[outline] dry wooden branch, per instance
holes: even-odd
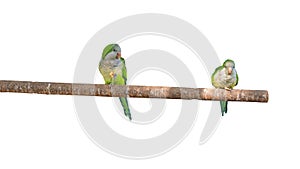
[[[0,92],[28,93],[36,94],[57,95],[70,95],[93,96],[118,97],[150,98],[175,99],[187,99],[210,100],[226,100],[231,101],[254,102],[268,102],[268,91],[264,90],[245,90],[237,89],[229,91],[223,89],[201,88],[192,88],[174,87],[152,86],[136,86],[132,85],[122,86],[115,85],[93,84],[65,83],[42,82],[20,81],[5,81],[1,80],[0,83]]]

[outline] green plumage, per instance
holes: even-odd
[[[220,101],[221,111],[223,117],[225,112],[226,114],[227,112],[228,101]]]
[[[106,46],[103,50],[101,59],[104,59],[106,55],[112,51],[113,51],[113,49],[115,45],[116,44],[110,44]]]
[[[233,60],[227,59],[223,64],[222,66],[217,67],[211,77],[211,81],[213,86],[217,88],[220,88],[228,90],[234,89],[232,88],[237,85],[239,80],[238,75],[235,68],[235,64]],[[227,113],[228,107],[228,101],[220,101],[221,111],[223,117],[225,112],[226,113]]]
[[[99,70],[103,77],[104,78],[105,84],[120,85],[126,85],[127,79],[127,71],[124,58],[121,57],[121,49],[119,45],[117,44],[108,44],[103,50],[101,60],[99,64]],[[121,97],[119,99],[123,108],[125,116],[127,116],[131,121],[132,119],[130,111],[128,104],[127,98]]]

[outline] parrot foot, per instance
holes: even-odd
[[[114,72],[110,72],[110,74],[109,74],[111,77],[112,79],[114,76]]]
[[[233,89],[226,87],[225,86],[225,90],[230,91]]]

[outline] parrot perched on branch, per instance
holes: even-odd
[[[121,57],[121,49],[119,45],[117,44],[108,44],[104,49],[102,53],[102,56],[101,60],[99,64],[99,70],[103,77],[105,82],[105,84],[114,85],[126,85],[127,77],[127,72],[124,58]],[[127,98],[123,97],[120,97],[119,99],[123,108],[125,116],[129,118],[129,120],[132,120],[131,114],[130,112],[128,103]]]
[[[225,61],[222,66],[217,67],[211,77],[211,80],[212,84],[215,88],[219,88],[228,90],[232,90],[234,86],[235,86],[238,84],[238,80],[239,80],[237,72],[235,68],[235,64],[233,60],[227,59]],[[224,116],[224,113],[228,113],[227,112],[228,101],[220,101],[222,116]]]

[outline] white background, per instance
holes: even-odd
[[[76,116],[71,96],[52,96],[17,94],[0,94],[0,168],[118,168],[160,168],[164,167],[173,168],[218,168],[299,168],[300,144],[299,129],[300,114],[298,108],[298,98],[299,94],[298,83],[299,72],[297,58],[300,54],[299,46],[300,42],[299,4],[295,1],[261,1],[252,0],[247,3],[233,0],[221,1],[212,0],[208,2],[197,1],[193,2],[186,1],[179,3],[172,1],[159,1],[153,0],[149,3],[142,1],[52,1],[47,3],[39,1],[0,1],[0,79],[7,80],[22,80],[72,82],[75,66],[81,51],[88,40],[100,29],[110,23],[123,17],[139,13],[152,12],[174,15],[191,23],[199,29],[209,40],[217,52],[220,59],[224,60],[229,57],[235,60],[240,79],[238,88],[251,89],[267,89],[270,94],[270,100],[268,104],[250,103],[230,103],[229,112],[223,119],[215,134],[206,144],[199,146],[198,143],[205,116],[200,115],[193,129],[186,139],[177,147],[163,156],[145,160],[131,160],[119,158],[105,152],[90,141],[81,128]]]

